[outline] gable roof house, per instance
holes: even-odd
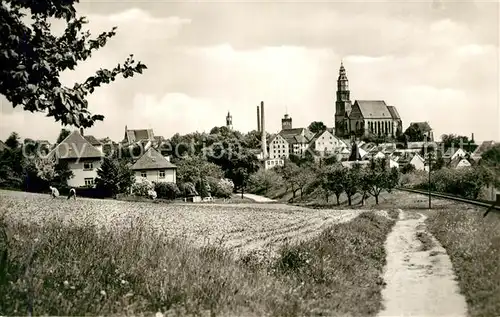
[[[479,146],[475,149],[471,155],[471,158],[476,162],[480,160],[483,154],[483,153],[487,151],[493,147],[498,144],[494,141],[490,140],[492,141],[483,141],[480,146]]]
[[[141,182],[145,179],[155,182],[167,182],[176,183],[176,174],[177,166],[171,163],[169,158],[164,156],[157,150],[152,147],[150,147],[131,167],[135,174],[137,182]]]
[[[142,147],[145,152],[151,147],[158,148],[165,139],[161,136],[155,136],[152,129],[129,129],[125,125],[125,134],[124,138],[121,143],[124,146],[129,146],[138,145]]]
[[[280,158],[288,158],[291,154],[300,155],[304,154],[308,148],[310,141],[314,136],[308,129],[304,128],[291,128],[282,130],[276,135],[270,139],[269,146],[269,159]]]
[[[335,153],[339,153],[343,148],[347,148],[346,143],[337,137],[331,132],[327,129],[328,130],[321,131],[315,134],[310,141],[309,148],[313,150],[321,156]]]
[[[459,157],[464,158],[466,155],[467,157],[467,152],[461,148],[457,148],[451,147],[452,148],[448,148],[444,153],[442,157],[447,162],[449,162]]]
[[[58,161],[62,160],[68,163],[69,169],[73,172],[73,176],[68,181],[68,185],[72,187],[76,187],[93,186],[97,175],[97,171],[100,167],[104,155],[102,151],[97,148],[83,136],[80,131],[76,130],[72,132],[51,151],[48,155]]]
[[[472,165],[466,158],[462,157],[457,157],[450,161],[449,165],[447,166],[453,169],[457,169],[467,167],[471,167]]]
[[[423,158],[417,153],[416,152],[408,163],[414,166],[416,170],[427,170],[427,167],[426,167],[424,158]]]

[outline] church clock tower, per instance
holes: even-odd
[[[343,65],[343,62],[341,62],[337,84],[336,100],[335,123],[335,135],[339,137],[344,137],[349,135],[348,123],[347,120],[346,113],[350,113],[352,105],[350,99],[350,94],[347,76],[346,71]]]

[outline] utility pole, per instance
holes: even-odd
[[[428,193],[429,197],[428,202],[429,205],[428,208],[431,209],[431,173],[432,159],[432,155],[431,151],[429,151],[429,136],[424,137],[426,138],[424,150],[425,151],[427,152],[427,157],[425,160],[425,153],[424,156],[424,161],[426,161],[428,168]]]
[[[431,152],[429,152],[428,155],[428,183],[429,201],[429,209],[431,209],[431,160],[432,162]]]

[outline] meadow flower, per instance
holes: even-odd
[[[68,287],[69,285],[69,283],[66,279],[63,283],[64,287]]]
[[[101,290],[100,293],[102,296],[106,296],[106,292],[103,290]]]

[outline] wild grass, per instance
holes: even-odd
[[[472,210],[465,211],[463,206],[461,210],[439,210],[429,216],[427,220],[428,231],[433,234],[446,250],[449,255],[458,279],[459,286],[467,301],[470,317],[498,316],[500,308],[500,214],[491,212],[487,217],[482,218],[483,211]]]
[[[0,315],[134,315],[160,312],[171,315],[250,316],[272,316],[334,315],[345,314],[370,316],[376,314],[381,307],[382,270],[385,264],[384,242],[395,221],[366,212],[350,222],[335,225],[313,240],[282,247],[277,258],[260,257],[255,252],[239,260],[217,244],[196,248],[187,242],[156,233],[141,225],[114,232],[98,229],[91,225],[70,225],[55,221],[40,224],[0,221],[0,254],[4,260],[0,265]]]

